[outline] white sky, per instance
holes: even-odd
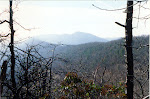
[[[41,1],[24,0],[19,3],[18,7],[14,9],[14,20],[26,28],[35,28],[30,31],[26,31],[19,26],[18,25],[14,25],[15,31],[16,29],[16,34],[15,34],[18,39],[30,36],[40,35],[51,34],[71,34],[78,31],[90,33],[100,37],[107,38],[109,38],[124,37],[125,33],[124,28],[119,26],[115,24],[116,21],[125,24],[126,15],[127,14],[122,12],[125,10],[111,12],[109,11],[103,11],[96,8],[92,6],[92,4],[105,9],[115,9],[122,8],[126,7],[126,2],[125,0],[121,1],[103,1],[51,1],[47,1],[49,0]],[[140,20],[138,24],[138,28],[134,28],[133,33],[135,35],[141,35],[148,34],[149,29],[150,25],[150,19],[145,22],[145,20]],[[3,11],[8,10],[8,6],[9,2],[0,1],[0,20],[7,19],[9,19],[9,14],[7,13],[2,13]],[[145,16],[150,14],[150,10],[142,9],[141,7],[140,13],[140,17]],[[8,26],[9,25],[5,24],[0,26],[0,32],[5,33],[9,32],[8,31]],[[138,9],[139,5],[135,6],[134,16],[138,16],[139,11]],[[133,27],[137,27],[137,21],[135,18],[133,21]],[[147,2],[147,4],[144,4],[144,7],[150,7],[150,2]]]

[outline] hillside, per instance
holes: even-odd
[[[125,68],[125,59],[124,55],[125,53],[125,49],[123,45],[124,45],[124,39],[118,39],[120,40],[116,40],[104,43],[105,42],[101,43],[96,42],[94,43],[87,43],[87,44],[64,46],[64,47],[59,50],[62,50],[58,53],[62,53],[62,57],[68,59],[72,62],[75,63],[79,63],[81,59],[83,65],[85,65],[87,70],[94,70],[97,66],[101,65],[100,66],[113,68],[117,66],[121,69],[121,68]],[[144,58],[145,59],[148,59],[149,56],[148,51],[149,48],[148,47],[144,47],[140,48],[141,45],[145,45],[149,43],[149,37],[148,36],[144,36],[140,37],[134,37],[133,40],[133,55],[136,60],[135,63],[136,66],[137,62],[142,64],[143,66],[144,64],[148,65],[148,60],[145,62]],[[140,49],[137,49],[138,48]],[[142,59],[144,60],[141,60]],[[141,61],[138,61],[139,60]]]
[[[41,78],[38,76],[39,81],[46,81],[42,78],[46,76],[43,72],[44,70],[48,70],[45,66],[47,66],[47,62],[43,58],[47,58],[49,61],[49,57],[52,57],[52,53],[55,53],[54,61],[51,66],[52,70],[52,78],[53,80],[52,85],[52,90],[56,90],[56,88],[58,88],[56,92],[54,92],[58,98],[61,94],[58,96],[59,90],[62,94],[62,91],[58,89],[60,88],[61,83],[64,79],[67,73],[70,72],[77,73],[79,76],[79,78],[83,78],[86,80],[94,81],[94,84],[97,85],[102,86],[100,85],[108,84],[118,86],[117,84],[121,82],[126,83],[126,74],[125,55],[124,57],[125,52],[124,43],[124,39],[121,39],[108,42],[95,42],[83,44],[75,45],[58,45],[52,44],[45,42],[43,42],[37,39],[33,40],[32,39],[27,41],[24,44],[27,43],[31,45],[37,45],[35,49],[32,46],[33,50],[31,52],[32,55],[28,58],[32,59],[28,62],[31,62],[29,72],[34,74],[33,78],[29,78],[31,79],[35,79],[36,78],[38,74],[36,73],[43,74],[44,74]],[[143,83],[142,87],[144,91],[144,95],[148,95],[148,77],[147,73],[148,73],[149,54],[149,48],[148,46],[144,46],[142,45],[147,45],[149,42],[149,37],[147,36],[143,36],[139,37],[134,37],[133,40],[133,45],[134,67],[134,72],[135,81],[134,85],[137,92],[137,94],[141,95],[141,89],[139,84]],[[23,71],[21,70],[24,69],[19,67],[25,66],[27,69],[26,65],[27,59],[26,61],[28,55],[23,52],[19,50],[15,49],[16,53],[16,63],[18,62],[20,64],[16,64],[17,68],[16,66],[16,71]],[[27,48],[23,45],[19,48],[28,51],[26,50]],[[21,76],[26,72],[19,72],[19,77],[23,77]],[[49,77],[47,75],[47,80],[50,81]],[[33,89],[36,93],[37,89]],[[23,83],[18,81],[19,83],[21,84]],[[56,50],[54,51],[55,46]],[[36,86],[40,86],[38,85],[33,85]],[[37,84],[38,82],[34,83]],[[97,75],[96,73],[97,70]],[[106,99],[108,98],[103,98]]]
[[[120,40],[116,40],[107,42],[93,42],[84,44],[74,45],[69,45],[57,46],[55,51],[55,55],[56,54],[60,55],[58,56],[68,61],[67,65],[68,64],[79,64],[82,60],[82,65],[86,66],[86,69],[89,70],[93,70],[98,66],[113,68],[117,66],[120,68],[120,69],[125,67],[125,58],[124,56],[125,52],[124,43],[124,39],[118,39]],[[143,64],[148,64],[148,60],[145,62],[144,58],[145,59],[148,59],[148,47],[143,47],[141,48],[140,47],[141,45],[145,45],[149,43],[149,37],[147,36],[143,36],[139,37],[134,37],[133,40],[133,54],[136,59],[135,64],[137,64],[137,62]],[[37,44],[43,45],[40,47],[38,46],[39,53],[44,57],[50,57],[52,54],[51,49],[52,51],[55,45],[50,44],[46,42],[36,39],[34,40],[28,40],[26,43],[30,45],[39,45]],[[48,50],[50,52],[47,54]],[[140,48],[137,50],[136,48]],[[58,67],[60,66],[54,65]],[[24,49],[24,47],[21,48]],[[22,46],[25,44],[21,45]],[[142,59],[144,60],[141,60]],[[141,61],[138,61],[139,60]]]
[[[125,67],[125,60],[124,53],[125,55],[124,41],[125,43],[124,39],[118,39],[120,40],[116,40],[107,42],[93,42],[84,44],[74,45],[69,45],[57,46],[55,51],[55,55],[56,54],[60,55],[58,56],[68,61],[68,64],[79,64],[82,60],[82,65],[86,66],[86,69],[89,70],[93,70],[98,66],[113,68],[117,66],[120,68],[120,69]],[[142,64],[148,64],[148,61],[144,62],[146,61],[143,59],[148,59],[149,56],[148,51],[148,47],[144,47],[140,48],[141,45],[145,45],[149,43],[149,37],[147,36],[143,36],[139,37],[134,37],[133,40],[133,54],[136,59],[135,63],[139,62]],[[49,52],[49,54],[47,54],[48,50],[53,50],[54,45],[53,47],[51,44],[36,39],[34,40],[30,40],[26,42],[30,45],[32,45],[30,44],[37,45],[39,42],[43,47],[38,48],[39,50],[39,51],[43,57],[50,57],[52,54],[52,52]],[[58,67],[60,66],[54,65]],[[140,49],[135,49],[138,48]],[[141,60],[142,59],[144,60]],[[138,61],[139,60],[141,61]]]

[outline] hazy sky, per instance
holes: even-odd
[[[125,35],[125,31],[124,28],[119,26],[115,24],[116,21],[125,24],[126,14],[127,13],[122,13],[126,10],[125,9],[120,11],[106,11],[100,10],[92,6],[92,4],[93,4],[101,8],[108,9],[112,9],[125,8],[126,6],[126,0],[114,1],[116,0],[102,1],[88,1],[90,0],[84,1],[56,1],[44,0],[46,1],[38,0],[21,0],[21,1],[16,8],[14,5],[14,20],[26,28],[35,28],[30,31],[26,31],[14,22],[15,23],[15,27],[17,38],[31,36],[37,35],[54,34],[71,34],[78,31],[90,33],[100,37],[107,38],[123,37]],[[134,36],[135,35],[139,35],[148,34],[149,29],[150,25],[150,19],[146,21],[144,20],[139,20],[139,23],[136,18],[133,21],[133,27],[135,27],[133,31]],[[0,1],[0,20],[7,19],[9,18],[8,13],[2,13],[3,11],[7,11],[9,2]],[[140,17],[142,17],[150,14],[150,13],[149,9],[145,9],[141,8],[140,11]],[[4,33],[9,31],[8,30],[7,26],[9,25],[5,24],[2,26],[0,26],[0,32]],[[136,6],[135,4],[134,16],[138,18],[139,8],[138,10],[139,4],[137,4]],[[144,7],[150,7],[150,2],[144,3]],[[138,22],[138,26],[137,28],[137,24]]]

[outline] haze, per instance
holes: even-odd
[[[17,8],[15,8],[14,18],[16,22],[17,22],[21,25],[27,29],[31,29],[31,31],[27,31],[23,29],[16,23],[15,25],[16,34],[14,35],[17,35],[16,39],[24,38],[25,37],[49,34],[72,34],[78,31],[90,33],[99,37],[106,38],[113,38],[124,37],[125,33],[124,28],[119,26],[115,24],[116,21],[125,24],[126,14],[122,12],[126,10],[125,9],[120,11],[111,11],[113,12],[100,10],[92,6],[92,4],[105,9],[112,9],[125,8],[126,6],[126,1],[73,1],[26,1],[24,0],[19,3]],[[137,36],[138,35],[148,35],[148,28],[146,27],[150,27],[150,21],[148,20],[141,20],[139,21],[135,19],[133,21],[133,25],[134,29],[133,31],[133,35]],[[8,9],[8,2],[4,1],[0,1],[1,2],[0,7],[0,12],[4,11],[4,10]],[[140,16],[142,17],[150,14],[148,9],[142,9],[141,7],[140,12]],[[138,8],[139,4],[135,6],[134,16],[138,17],[139,12]],[[143,5],[147,8],[150,3],[149,0],[148,2]],[[3,16],[7,16],[7,12],[6,14],[1,15],[1,18],[9,18],[7,17],[2,17]],[[7,25],[3,27],[4,28],[8,27],[7,26]],[[2,31],[3,33],[9,31]]]

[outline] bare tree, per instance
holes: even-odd
[[[14,46],[14,33],[15,33],[13,25],[13,12],[12,8],[13,0],[9,0],[9,15],[10,13],[9,21],[5,20],[0,22],[0,24],[3,24],[5,22],[9,23],[9,26],[11,33],[6,34],[8,35],[2,36],[1,34],[1,37],[6,37],[10,35],[11,35],[10,42],[9,46],[11,54],[11,80],[13,93],[14,97],[16,95],[16,91],[15,93],[16,88],[15,73],[15,61]]]
[[[10,15],[10,19],[9,24],[11,32],[11,40],[10,45],[11,59],[11,77],[12,87],[14,91],[12,92],[15,92],[16,88],[15,74],[15,59],[14,46],[14,35],[15,31],[13,25],[13,13],[12,6],[13,0],[10,0],[10,2],[9,0],[10,5],[9,9],[10,7],[10,13],[9,11]],[[12,93],[14,94],[14,98],[17,98],[16,93]]]
[[[5,81],[6,77],[7,65],[7,61],[4,61],[2,66],[1,69],[0,82],[0,98],[3,92],[3,82]]]
[[[133,73],[134,75],[133,66],[133,60],[132,45],[132,20],[133,12],[133,8],[132,4],[133,6],[133,1],[129,1],[129,0],[127,2],[127,11],[126,24],[125,28],[126,34],[126,47],[125,45],[126,49],[126,52],[127,56],[126,60],[127,68],[127,95],[128,99],[133,99],[133,82],[134,84],[133,80],[134,76]]]

